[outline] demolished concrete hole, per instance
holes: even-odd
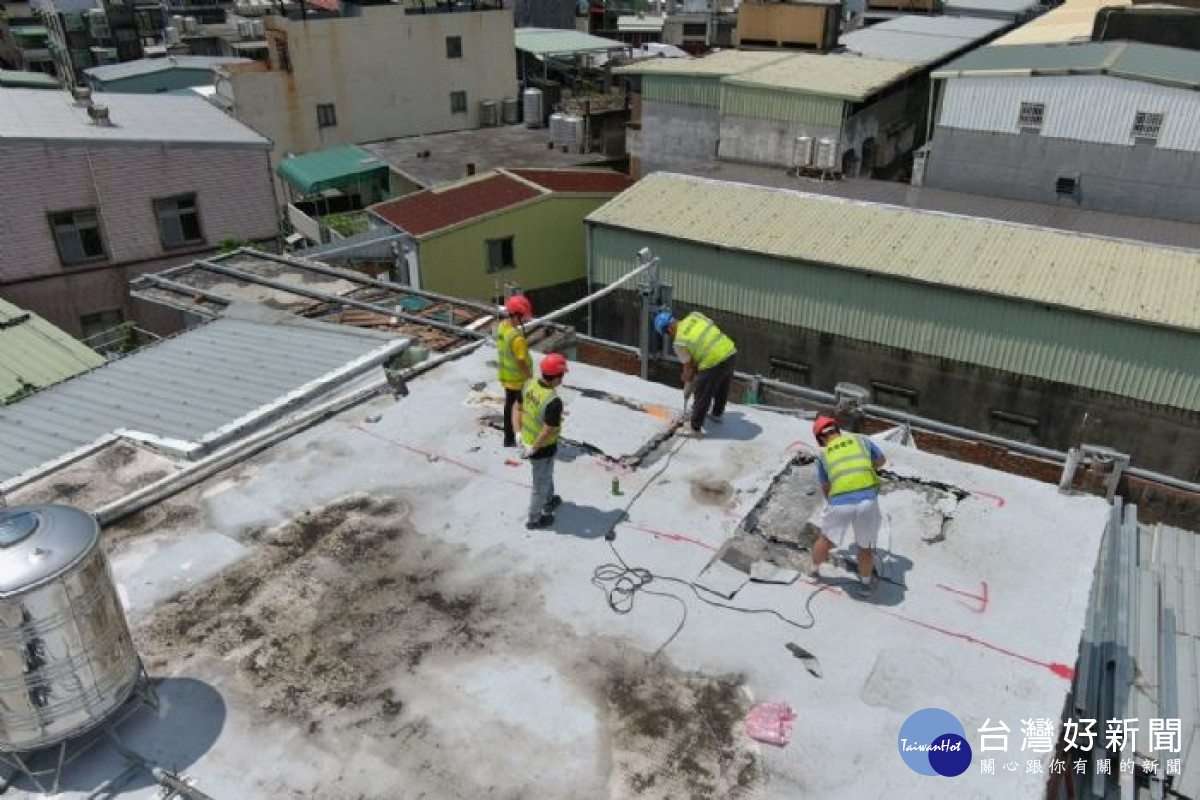
[[[136,631],[140,648],[150,662],[164,663],[197,655],[214,655],[227,661],[265,712],[306,720],[349,708],[352,718],[383,726],[402,714],[401,699],[380,694],[382,677],[398,668],[414,671],[433,652],[454,654],[484,651],[500,624],[504,592],[459,591],[444,578],[462,555],[455,549],[415,534],[408,521],[410,508],[402,498],[356,494],[304,512],[279,527],[252,533],[256,552],[206,583],[171,600]]]

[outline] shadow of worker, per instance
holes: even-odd
[[[874,548],[874,573],[876,578],[874,590],[864,596],[858,595],[857,561],[858,555],[858,546],[853,544],[849,550],[837,553],[833,558],[838,558],[846,574],[824,581],[829,585],[839,588],[851,596],[874,605],[893,607],[903,603],[907,590],[907,576],[912,567],[912,560],[879,547]]]
[[[549,528],[560,535],[568,535],[589,540],[602,538],[616,527],[625,517],[624,509],[602,509],[588,505],[582,505],[569,501],[565,501],[555,512],[555,523]]]
[[[727,410],[720,422],[718,422],[710,416],[706,419],[704,427],[706,438],[734,441],[749,441],[758,437],[763,431],[762,427],[753,421],[743,412],[739,411]]]

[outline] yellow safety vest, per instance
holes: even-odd
[[[557,396],[555,389],[542,385],[538,379],[531,379],[525,385],[523,390],[521,420],[521,428],[523,440],[526,445],[531,445],[535,442],[545,426],[545,409]],[[547,447],[557,443],[559,436],[558,430],[543,445]]]
[[[737,352],[733,341],[723,334],[711,320],[697,312],[692,312],[679,323],[676,330],[675,343],[683,347],[688,353],[698,370],[705,370],[717,366]]]
[[[823,449],[820,458],[830,485],[829,496],[831,497],[865,489],[878,488],[879,480],[873,465],[869,448],[857,435],[841,434]]]
[[[521,369],[521,365],[513,350],[513,343],[522,336],[520,330],[509,320],[502,320],[497,329],[498,369],[499,380],[507,388],[521,387],[526,378]]]

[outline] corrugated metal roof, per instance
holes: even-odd
[[[571,30],[536,28],[516,28],[514,32],[517,50],[539,56],[605,52],[617,49],[628,49],[629,45],[621,42]]]
[[[995,44],[1010,45],[1052,43],[1061,43],[1090,40],[1098,10],[1105,7],[1120,7],[1132,5],[1131,0],[1066,0],[1068,1],[998,39]]]
[[[225,64],[251,63],[250,59],[235,57],[219,57],[180,55],[161,58],[146,58],[115,64],[92,67],[84,70],[86,75],[102,82],[118,80],[176,70],[212,70],[216,65]]]
[[[858,202],[798,192],[656,172],[587,217],[589,223],[622,227],[757,253],[836,266],[1191,331],[1200,331],[1200,252],[1069,234],[1000,222]]]
[[[494,173],[469,179],[465,181],[419,192],[371,206],[370,211],[391,224],[416,237],[433,233],[476,218],[528,201],[546,193],[525,182],[503,173]]]
[[[839,40],[840,45],[851,52],[868,57],[926,65],[940,62],[968,49],[998,33],[1011,24],[1006,21],[968,17],[935,17],[910,15],[890,20],[845,34]]]
[[[386,163],[365,149],[355,146],[344,146],[286,158],[277,165],[277,172],[292,186],[302,194],[307,195],[327,189],[351,186],[363,181],[386,180],[391,168]]]
[[[13,70],[0,69],[0,86],[18,88],[30,88],[57,89],[60,85],[55,77],[44,73]]]
[[[908,63],[839,54],[822,55],[800,54],[761,68],[729,76],[723,80],[726,85],[746,86],[793,93],[832,97],[857,101],[863,100],[894,83],[918,71],[918,65]]]
[[[1042,4],[1037,0],[947,0],[942,7],[945,14],[958,14],[1018,20],[1030,14]]]
[[[1200,87],[1200,52],[1158,45],[1130,42],[1086,42],[1080,43],[1053,45],[1034,44],[984,47],[960,58],[933,73],[934,78],[999,76],[1003,75],[1028,76],[1103,75],[1191,89]]]
[[[25,311],[0,299],[0,402],[29,387],[41,389],[105,363],[105,358],[32,312]]]
[[[90,119],[86,108],[75,105],[69,93],[27,89],[7,89],[0,93],[0,142],[16,140],[49,141],[175,142],[204,146],[241,146],[268,149],[272,146],[267,139],[200,98],[145,94],[105,93],[102,104],[109,109],[112,125],[96,125]]]
[[[129,429],[192,443],[256,412],[268,410],[288,394],[322,379],[331,379],[357,361],[366,369],[366,361],[403,341],[380,333],[294,318],[278,319],[274,322],[223,318],[176,336],[0,409],[0,480],[8,479],[80,448],[117,429]]]
[[[791,53],[781,52],[726,50],[700,58],[689,59],[667,58],[648,59],[613,70],[614,74],[641,75],[666,75],[708,77],[718,78],[757,69],[792,57]]]

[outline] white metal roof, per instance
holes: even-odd
[[[993,36],[1010,25],[1008,21],[970,17],[934,17],[909,15],[893,19],[845,34],[839,40],[839,44],[851,52],[873,58],[921,64],[933,64],[950,58]]]
[[[96,125],[89,117],[87,108],[76,104],[69,93],[29,89],[7,89],[0,92],[0,141],[85,141],[90,143],[171,142],[218,147],[226,146],[271,147],[268,140],[200,98],[154,94],[107,93],[94,99],[95,104],[108,107],[111,125]]]

